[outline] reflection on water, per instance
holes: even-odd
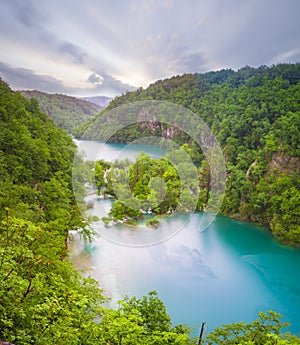
[[[91,266],[92,266],[91,261],[91,253],[89,249],[90,244],[82,239],[81,239],[79,234],[75,232],[71,232],[69,235],[68,243],[69,255],[69,259],[75,266],[78,270],[84,274],[93,272],[92,271]]]

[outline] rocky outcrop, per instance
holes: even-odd
[[[291,175],[293,173],[300,175],[300,159],[296,157],[291,157],[286,154],[279,152],[278,152],[273,155],[271,160],[268,165],[269,169],[269,174],[279,175],[277,174],[282,173],[283,173],[287,175]]]

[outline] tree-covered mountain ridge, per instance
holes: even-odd
[[[147,88],[127,93],[112,100],[107,108],[94,119],[94,123],[109,111],[117,108],[122,105],[139,101],[154,100],[176,103],[190,110],[201,118],[211,129],[223,150],[228,174],[226,192],[221,212],[225,215],[244,220],[254,221],[271,229],[275,237],[286,243],[300,244],[300,183],[299,179],[300,147],[299,143],[300,133],[300,64],[281,64],[272,67],[262,66],[258,68],[245,67],[237,71],[224,70],[202,74],[186,74],[155,82]],[[138,136],[160,136],[171,139],[181,145],[187,142],[203,165],[205,156],[199,155],[192,139],[188,137],[176,127],[156,122],[153,114],[153,119],[144,123],[131,125],[114,134],[109,140],[113,142],[130,142]],[[90,121],[74,131],[78,137],[83,136],[88,139],[100,139],[106,136],[102,129],[93,127],[93,121]],[[105,131],[110,130],[108,122],[103,127]],[[119,120],[122,121],[122,113]]]
[[[39,91],[33,90],[25,90],[21,91],[22,95],[27,99],[34,98],[37,100],[42,111],[45,113],[53,120],[57,127],[61,128],[68,131],[70,133],[72,133],[73,128],[77,127],[90,119],[97,114],[105,107],[85,99],[80,99],[78,98],[60,94],[51,94]]]

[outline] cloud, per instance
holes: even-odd
[[[76,96],[88,96],[103,95],[112,96],[136,89],[136,88],[127,84],[124,84],[120,81],[105,73],[103,77],[94,72],[89,76],[88,81],[91,84],[90,87],[73,87],[65,85],[64,82],[48,75],[42,75],[36,74],[33,70],[22,68],[15,68],[6,63],[0,62],[0,75],[2,79],[9,83],[12,88],[20,90],[23,89],[29,89],[38,90],[50,93],[57,93],[68,94]]]
[[[299,57],[300,55],[300,48],[296,49],[293,49],[282,53],[274,57],[271,61],[272,64],[275,64],[279,62],[282,63],[288,63],[291,61],[300,61]]]
[[[4,2],[10,6],[13,13],[15,17],[20,23],[26,27],[31,28],[39,28],[43,26],[47,20],[47,17],[43,11],[42,11],[31,0],[4,0]]]
[[[146,0],[148,1],[133,0],[130,5],[130,7],[131,11],[136,12],[146,12],[147,14],[150,12],[155,11],[166,8],[167,9],[171,8],[173,6],[174,0]]]
[[[21,50],[23,45],[27,45],[32,47],[36,50],[50,55],[65,56],[71,57],[71,61],[77,64],[83,64],[87,54],[78,46],[67,39],[63,39],[56,34],[51,28],[52,24],[51,18],[53,17],[53,13],[46,10],[47,7],[42,7],[38,2],[34,2],[30,0],[4,0],[6,7],[1,9],[6,12],[6,16],[11,16],[10,21],[12,28],[10,31],[6,31],[6,36],[10,35],[13,38],[16,45],[18,44]]]
[[[94,72],[88,77],[87,81],[93,84],[100,85],[103,83],[104,78],[99,74],[95,72]]]
[[[215,66],[237,68],[247,65],[253,66],[268,65],[274,62],[274,57],[300,46],[300,22],[297,18],[300,10],[300,2],[296,0],[278,1],[263,0],[265,1],[255,0],[246,2],[242,1],[229,0],[225,2],[219,2],[215,10],[211,11],[204,25],[199,27],[199,33],[205,34],[205,51]],[[300,55],[298,54],[289,62],[295,62],[300,61]]]
[[[108,90],[118,90],[118,93],[123,93],[128,91],[132,91],[136,89],[136,87],[124,83],[110,75],[107,72],[103,71],[95,71],[97,72],[94,72],[88,77],[87,81],[95,85],[97,87],[96,88]]]
[[[80,48],[69,42],[64,42],[56,44],[58,45],[58,50],[63,53],[68,55],[74,58],[75,63],[82,64],[84,64],[84,59],[89,56],[88,55],[80,49]]]
[[[28,69],[22,68],[15,68],[5,63],[0,62],[0,73],[2,78],[9,83],[12,88],[23,89],[34,89],[46,91],[51,93],[56,92],[60,93],[64,91],[65,88],[62,82],[50,76],[44,75],[38,75],[34,73],[34,71]]]
[[[254,66],[275,64],[281,62],[300,62],[300,22],[298,18],[300,4],[299,0],[253,0],[249,1],[229,0],[192,0],[185,2],[170,0],[119,1],[89,0],[82,2],[69,0],[53,1],[13,0],[2,0],[0,6],[0,60],[10,67],[11,76],[7,73],[7,81],[14,80],[15,87],[29,88],[41,86],[47,81],[52,89],[56,86],[61,90],[70,90],[74,93],[108,91],[118,93],[133,89],[131,85],[146,86],[151,82],[178,74],[202,72],[224,68],[239,68],[247,65]],[[20,74],[26,75],[27,79],[21,78]],[[18,87],[17,80],[21,83]]]

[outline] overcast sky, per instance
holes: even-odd
[[[52,93],[61,93],[79,96],[105,95],[112,96],[140,86],[145,87],[156,80],[184,73],[204,72],[226,68],[238,69],[246,65],[252,66],[269,65],[285,62],[300,62],[300,0],[0,0],[0,76],[15,89],[35,89]]]

